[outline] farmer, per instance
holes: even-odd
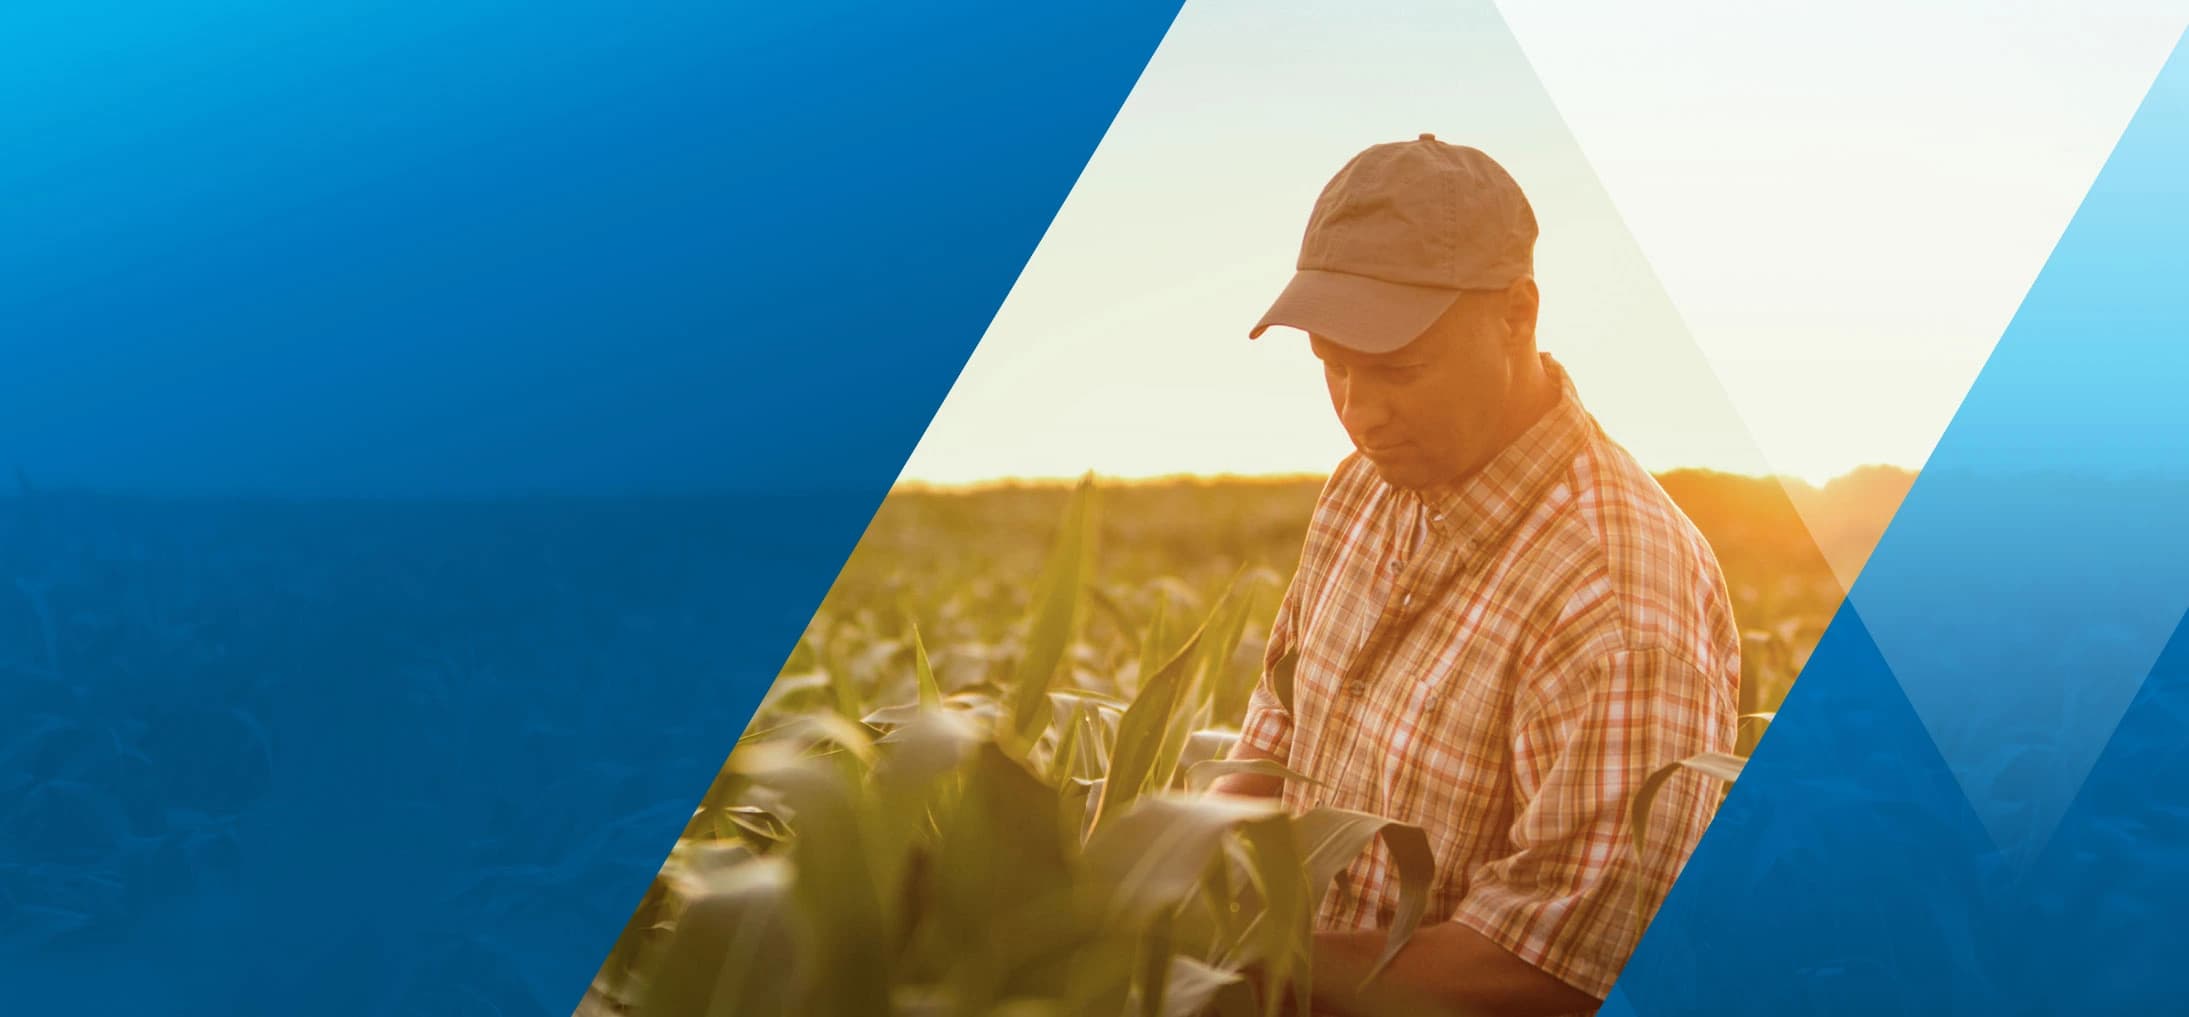
[[[1714,812],[1715,790],[1693,774],[1668,782],[1654,801],[1638,855],[1628,807],[1646,776],[1665,763],[1734,746],[1739,639],[1713,550],[1657,484],[1590,416],[1562,365],[1537,349],[1538,289],[1531,270],[1537,221],[1517,182],[1483,152],[1422,136],[1361,151],[1328,184],[1311,212],[1295,275],[1250,335],[1281,325],[1304,332],[1355,451],[1338,465],[1315,507],[1301,561],[1281,604],[1233,758],[1275,760],[1315,783],[1233,773],[1216,790],[1371,813],[1426,828],[1436,861],[1426,919],[1407,947],[1362,993],[1488,1014],[1579,1014],[1597,1008]],[[1393,861],[1380,843],[1340,874],[1319,908],[1314,959],[1315,1010],[1341,1013],[1364,1004],[1355,991],[1381,951],[1401,895]]]

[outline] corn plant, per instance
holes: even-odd
[[[915,621],[908,626],[909,699],[868,710],[834,647],[811,649],[817,672],[792,679],[805,708],[788,711],[780,698],[731,757],[602,974],[603,995],[640,1015],[763,1014],[1274,1014],[1312,994],[1310,921],[1339,870],[1380,837],[1401,875],[1402,906],[1383,955],[1388,962],[1422,920],[1433,864],[1421,829],[1327,807],[1291,816],[1273,801],[1207,794],[1215,776],[1247,769],[1299,780],[1280,766],[1220,759],[1235,734],[1211,725],[1242,710],[1246,687],[1231,667],[1261,583],[1242,571],[1189,633],[1175,633],[1164,599],[1138,639],[1135,696],[1067,683],[1069,648],[1088,615],[1095,492],[1083,482],[1068,506],[1024,619],[1019,652],[1004,681],[944,690]]]
[[[1057,503],[1047,491],[1008,489],[978,495],[977,510],[933,496],[893,497],[840,578],[604,966],[589,1005],[638,1015],[762,1014],[1273,1014],[1313,993],[1310,922],[1336,872],[1379,841],[1399,872],[1404,902],[1386,945],[1386,961],[1420,923],[1433,864],[1423,831],[1369,815],[1323,809],[1287,816],[1272,803],[1208,795],[1213,780],[1233,771],[1304,780],[1276,763],[1225,760],[1257,671],[1253,664],[1315,486],[1137,490],[1136,513],[1106,521],[1088,481]],[[1637,851],[1657,792],[1672,779],[1734,780],[1822,628],[1807,603],[1828,603],[1833,580],[1812,553],[1728,554],[1729,548],[1774,548],[1779,534],[1728,508],[1710,519],[1741,588],[1763,590],[1738,604],[1747,633],[1736,752],[1673,762],[1646,781],[1630,808]],[[1007,539],[1032,527],[1036,509],[1062,521],[1035,547]],[[1708,477],[1686,479],[1689,499],[1718,496]],[[1098,573],[1096,563],[1149,577],[1136,582]],[[1098,555],[1098,533],[1124,544]],[[1022,590],[1008,576],[1037,577]]]

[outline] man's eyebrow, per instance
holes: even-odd
[[[1332,341],[1311,336],[1310,351],[1316,358],[1327,363],[1342,363],[1355,368],[1374,370],[1410,369],[1427,366],[1432,361],[1425,351],[1406,350],[1377,354],[1363,354],[1351,351]]]

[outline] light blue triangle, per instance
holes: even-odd
[[[2189,952],[2189,929],[2178,919],[2189,893],[2189,630],[2189,532],[2189,352],[2189,57],[2178,45],[1731,795],[1639,946],[1615,991],[1622,1012],[1642,1017],[1692,1015],[2128,1013],[2179,1010],[2178,958]]]
[[[2189,400],[2189,97],[2189,60],[2178,47],[2154,84],[1850,594],[1911,703],[1993,838],[2013,855],[2027,858],[2049,835],[2189,603]]]

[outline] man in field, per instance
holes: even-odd
[[[1304,333],[1356,452],[1340,463],[1317,503],[1298,571],[1282,602],[1234,758],[1271,758],[1316,780],[1311,784],[1234,774],[1218,791],[1279,796],[1294,810],[1321,805],[1379,814],[1427,829],[1437,862],[1426,923],[1371,991],[1480,1014],[1568,1014],[1596,1009],[1709,821],[1717,795],[1703,780],[1673,779],[1656,800],[1638,857],[1628,807],[1645,776],[1665,763],[1734,745],[1739,642],[1718,562],[1700,534],[1645,471],[1592,420],[1562,366],[1537,350],[1534,213],[1514,179],[1484,153],[1424,136],[1362,151],[1327,184],[1310,217],[1295,276],[1251,334],[1282,324]],[[1319,910],[1314,977],[1317,1010],[1348,1011],[1400,899],[1396,874],[1380,844],[1340,875]]]

